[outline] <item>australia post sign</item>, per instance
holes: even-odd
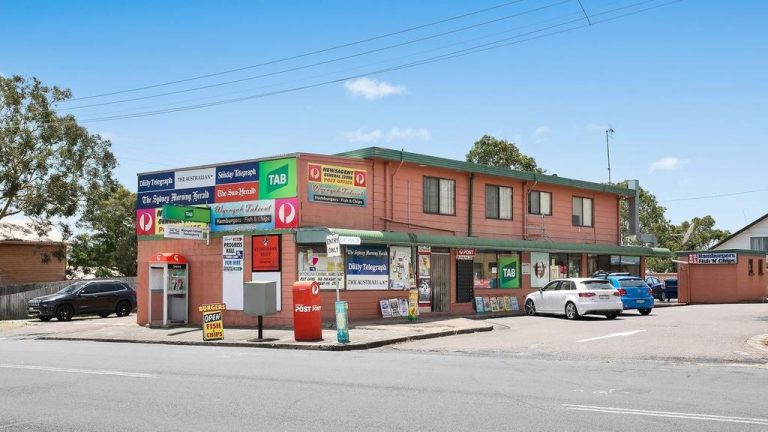
[[[287,229],[298,227],[297,171],[295,158],[240,162],[226,165],[138,175],[136,227],[138,235],[157,235],[159,221],[157,209],[167,206],[207,207],[211,210],[210,231],[225,231]]]

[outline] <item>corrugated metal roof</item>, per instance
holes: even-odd
[[[632,197],[636,195],[634,190],[606,184],[596,183],[550,175],[539,174],[492,166],[425,155],[378,147],[371,147],[336,154],[339,156],[352,157],[366,159],[381,159],[406,162],[492,176],[512,178],[518,180],[531,181],[597,191],[623,196]]]

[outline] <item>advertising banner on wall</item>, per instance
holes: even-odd
[[[204,187],[158,191],[142,193],[137,194],[137,209],[155,208],[170,204],[183,206],[190,205],[197,205],[214,203],[214,187]]]
[[[297,196],[296,162],[294,158],[274,160],[261,161],[259,168],[259,198],[264,199],[289,198]]]
[[[516,255],[505,255],[499,257],[499,287],[503,289],[514,288],[521,288],[520,279],[520,266],[519,255],[515,254]]]
[[[223,262],[222,273],[223,281],[222,290],[223,288],[222,298],[228,309],[235,310],[243,310],[243,271],[244,249],[244,236],[240,235],[222,236],[222,256]]]
[[[257,272],[278,272],[281,270],[280,247],[280,235],[267,235],[263,236],[252,236],[252,271]]]
[[[214,167],[191,169],[140,175],[138,181],[136,235],[158,235],[162,225],[153,210],[167,205],[192,206],[207,205],[213,209],[215,204],[242,204],[249,203],[255,207],[241,209],[240,214],[232,214],[238,206],[220,208],[219,218],[223,218],[217,229],[211,226],[212,231],[261,230],[294,228],[298,226],[298,210],[296,164],[296,158],[244,162]],[[268,211],[263,207],[272,205],[272,212]]]
[[[346,286],[348,290],[384,290],[388,289],[389,268],[388,267],[388,251],[386,247],[377,247],[369,246],[351,247],[346,247]]]
[[[544,287],[550,281],[548,265],[549,261],[549,254],[540,252],[530,252],[531,280],[531,287],[536,288]]]
[[[390,263],[390,268],[389,289],[404,290],[408,289],[410,285],[411,263],[411,247],[396,246],[392,246],[389,253]]]
[[[367,190],[367,171],[337,166],[314,164],[308,164],[308,201],[365,207]]]
[[[694,254],[689,254],[689,264],[738,264],[738,258],[736,253],[696,253]]]

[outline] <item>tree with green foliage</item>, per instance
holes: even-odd
[[[690,221],[684,221],[677,226],[665,218],[666,208],[660,205],[655,196],[641,187],[639,191],[640,199],[639,207],[640,225],[639,232],[654,234],[657,239],[657,246],[668,249],[674,253],[685,250],[703,250],[707,249],[730,235],[728,231],[715,228],[715,219],[708,215],[701,217],[695,217]],[[640,245],[638,241],[630,238],[629,231],[629,210],[627,200],[622,200],[620,206],[621,236],[623,245]],[[675,268],[671,257],[667,258],[649,257],[647,261],[647,269],[656,272],[666,272],[671,271]],[[694,226],[689,237],[685,240],[685,235],[692,223]],[[627,187],[627,182],[623,181],[617,185],[621,187]]]
[[[135,276],[137,271],[136,263],[137,251],[137,237],[135,231],[134,221],[136,210],[136,194],[131,192],[122,186],[118,186],[110,195],[82,214],[77,226],[86,230],[82,233],[75,236],[71,244],[68,266],[70,274],[77,272],[87,274],[92,272],[98,277]]]
[[[523,154],[516,145],[505,140],[501,140],[488,135],[485,135],[476,141],[466,156],[466,161],[497,167],[501,167],[542,174],[546,172],[544,169],[538,167],[534,158]]]
[[[37,220],[49,221],[56,217],[70,217],[101,198],[101,194],[112,189],[113,182],[112,171],[117,163],[110,149],[110,142],[89,132],[78,124],[73,115],[57,115],[54,105],[70,98],[72,93],[67,89],[44,86],[36,77],[28,80],[20,76],[0,77],[0,219],[20,213]]]

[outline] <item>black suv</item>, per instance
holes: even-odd
[[[96,314],[104,318],[113,313],[122,317],[130,314],[136,307],[136,292],[124,282],[109,280],[100,280],[96,281],[82,281],[71,284],[54,294],[34,298],[28,302],[28,316],[37,317],[43,321],[47,321],[55,316],[60,321],[70,321],[74,315],[89,315]]]

